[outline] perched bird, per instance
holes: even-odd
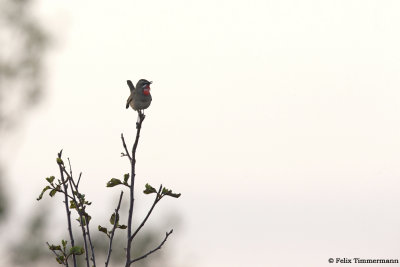
[[[135,88],[133,84],[130,80],[127,80],[127,83],[130,89],[131,94],[130,95],[127,100],[126,107],[128,110],[129,104],[134,110],[138,111],[143,110],[149,107],[151,103],[152,99],[150,92],[150,88],[151,80],[150,82],[145,79],[140,79],[137,83]]]

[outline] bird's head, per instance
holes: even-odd
[[[142,91],[144,95],[150,95],[150,85],[152,82],[145,79],[140,79],[137,84],[136,87],[137,90]]]

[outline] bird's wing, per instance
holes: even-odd
[[[130,102],[133,100],[132,94],[128,97],[126,105],[126,109],[130,108],[129,107]]]
[[[129,107],[130,102],[133,100],[133,93],[132,93],[135,89],[135,88],[132,82],[130,81],[132,80],[127,80],[127,83],[131,92],[130,96],[128,97],[126,105],[126,109],[130,108]]]
[[[127,80],[127,83],[129,87],[131,92],[135,90],[135,88],[132,82],[130,81],[132,80]]]

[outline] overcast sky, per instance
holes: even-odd
[[[148,182],[156,186],[160,183],[182,193],[182,198],[162,201],[151,223],[168,229],[175,226],[164,223],[170,212],[182,220],[166,245],[175,266],[212,267],[275,266],[330,266],[328,258],[400,258],[400,15],[400,1],[344,0],[296,0],[164,1],[61,1],[41,0],[36,2],[36,10],[45,26],[54,36],[53,47],[47,61],[46,96],[40,107],[33,111],[19,135],[19,146],[8,163],[8,176],[12,190],[23,187],[14,216],[21,216],[38,204],[34,201],[44,184],[44,177],[57,173],[56,154],[61,148],[72,161],[75,173],[83,171],[82,186],[93,203],[92,212],[98,217],[109,216],[120,190],[104,188],[107,180],[129,171],[129,163],[119,155],[122,150],[120,134],[124,133],[131,146],[134,137],[136,113],[124,108],[129,91],[125,80],[146,78],[153,81],[152,90],[153,101],[146,114],[138,151],[137,188],[141,188]]]

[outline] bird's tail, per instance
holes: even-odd
[[[132,80],[127,80],[127,83],[129,87],[131,92],[134,90],[135,90],[135,88],[132,82],[130,81]]]

